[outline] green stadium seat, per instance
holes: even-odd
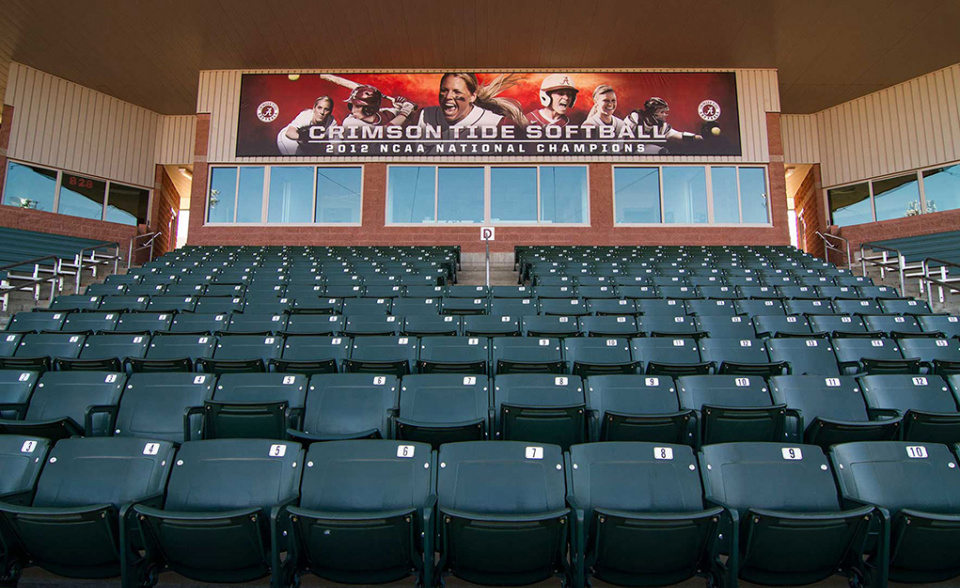
[[[69,313],[61,328],[61,332],[76,333],[88,333],[113,332],[121,315],[116,312],[84,311],[86,312],[75,312]]]
[[[952,444],[960,441],[960,412],[956,396],[942,377],[935,375],[915,375],[883,374],[861,376],[859,380],[867,406],[876,413],[890,417],[902,417],[902,439],[909,441]]]
[[[120,402],[113,434],[119,436],[159,439],[177,443],[201,438],[202,432],[204,402],[210,399],[213,394],[215,377],[210,374],[173,373],[134,373],[128,380]]]
[[[205,399],[203,434],[206,439],[236,438],[284,439],[288,428],[299,430],[307,392],[307,376],[302,374],[263,373],[259,374],[223,374],[218,380],[212,399]]]
[[[484,337],[495,337],[520,336],[520,318],[516,315],[512,316],[508,315],[482,315],[480,316],[466,316],[462,318],[463,324],[462,331],[465,336]]]
[[[645,373],[656,375],[661,374],[675,376],[690,374],[705,374],[710,372],[713,364],[701,361],[697,340],[692,338],[681,338],[654,337],[650,338],[631,338],[631,354],[634,360],[642,362]]]
[[[507,374],[494,377],[493,405],[495,412],[495,434],[498,439],[557,444],[565,449],[571,445],[587,441],[585,406],[585,397],[582,380],[576,376],[557,376],[550,374]]]
[[[786,405],[775,404],[771,397],[766,381],[760,377],[724,375],[693,375],[679,377],[676,381],[681,409],[692,409],[696,418],[691,421],[690,434],[694,446],[737,441],[779,441],[785,439],[786,423]]]
[[[563,358],[560,340],[555,338],[521,337],[492,337],[491,342],[491,365],[494,374],[530,373],[547,374],[563,374],[566,369],[566,364]]]
[[[417,365],[417,371],[424,374],[435,373],[448,373],[486,375],[489,371],[489,342],[488,338],[472,337],[424,337],[420,340]]]
[[[198,359],[205,358],[212,358],[216,344],[216,338],[209,335],[166,333],[161,332],[154,335],[143,359],[131,359],[127,362],[132,372],[150,372],[193,371]]]
[[[665,443],[689,443],[688,427],[695,414],[689,409],[681,409],[673,379],[668,377],[630,375],[602,375],[585,378],[587,415],[590,438],[595,441],[647,441]]]
[[[225,331],[229,323],[231,318],[229,314],[209,314],[187,313],[178,313],[174,317],[169,330],[170,333],[182,333],[214,335],[221,331]]]
[[[68,311],[27,311],[15,313],[7,325],[6,331],[12,333],[37,333],[53,331],[60,331],[68,315]]]
[[[582,377],[597,375],[626,374],[637,374],[641,366],[639,362],[632,359],[628,338],[572,337],[568,337],[563,340],[564,356],[571,374]]]
[[[213,358],[198,358],[196,364],[200,371],[219,374],[237,372],[265,372],[270,360],[279,358],[282,353],[284,338],[280,336],[246,335],[239,334],[235,335],[222,334],[218,339]]]
[[[393,418],[399,406],[399,381],[395,376],[363,374],[319,374],[311,378],[303,415],[303,429],[287,431],[291,437],[306,444],[311,442],[341,439],[388,438],[393,436]]]
[[[364,373],[391,374],[399,377],[413,372],[417,361],[419,342],[416,337],[370,336],[354,338],[350,358],[342,360],[343,371],[354,373]]]
[[[277,335],[287,330],[288,315],[283,313],[278,313],[272,314],[268,313],[260,314],[253,312],[244,312],[242,313],[233,313],[230,317],[229,325],[225,328],[226,332],[233,334],[266,334]]]
[[[403,377],[400,390],[399,409],[396,420],[396,439],[428,443],[435,449],[444,443],[487,439],[489,434],[490,406],[489,382],[485,376],[454,374],[420,374]]]

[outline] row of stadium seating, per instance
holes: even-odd
[[[305,443],[335,439],[392,438],[428,443],[435,448],[450,442],[491,439],[520,440],[568,446],[587,441],[653,441],[696,446],[733,441],[792,441],[828,446],[842,442],[897,439],[949,443],[960,442],[960,376],[868,375],[856,377],[695,375],[682,377],[627,375],[560,376],[536,374],[485,376],[453,374],[382,375],[364,374],[244,374],[136,373],[130,376],[120,372],[44,372],[0,370],[0,432],[57,439],[73,436],[133,436],[179,442],[208,438],[291,438]]]
[[[960,574],[956,557],[960,487],[957,458],[948,445],[889,441],[838,444],[825,453],[818,446],[780,443],[730,443],[705,446],[696,454],[687,446],[636,442],[574,445],[566,454],[556,445],[483,441],[446,444],[433,453],[428,445],[386,440],[342,441],[310,445],[266,440],[206,440],[175,444],[139,438],[72,438],[52,444],[39,438],[0,435],[0,462],[11,475],[0,480],[4,576],[15,579],[25,566],[36,565],[62,576],[89,578],[122,576],[124,586],[152,585],[167,570],[204,582],[242,582],[270,576],[272,587],[296,586],[301,574],[314,574],[336,583],[390,583],[415,575],[422,586],[436,586],[448,575],[476,583],[500,585],[530,584],[556,576],[579,588],[594,578],[619,585],[670,584],[700,575],[712,585],[735,586],[737,579],[764,584],[807,584],[845,573],[855,585],[886,586],[888,580],[914,582],[944,581]]]
[[[13,369],[60,370],[198,371],[211,373],[272,371],[308,373],[362,372],[402,375],[415,372],[489,374],[522,373],[591,374],[638,373],[678,375],[720,373],[748,375],[809,374],[828,375],[867,373],[953,373],[960,370],[960,340],[916,332],[892,338],[871,333],[866,336],[840,337],[795,336],[765,339],[729,337],[696,338],[686,335],[647,337],[550,337],[378,336],[350,337],[309,335],[158,333],[152,336],[148,334],[103,333],[95,335],[44,332],[0,336],[0,367]]]

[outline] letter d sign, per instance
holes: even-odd
[[[495,241],[495,232],[494,227],[482,227],[481,230],[480,241]]]

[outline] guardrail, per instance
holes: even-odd
[[[9,300],[9,293],[13,291],[34,289],[34,300],[39,301],[41,284],[49,281],[51,285],[50,298],[54,297],[59,283],[62,278],[62,260],[54,254],[31,259],[0,266],[0,274],[7,273],[0,281],[0,290],[2,301],[2,310],[7,311]],[[15,268],[33,265],[33,271],[30,275],[14,273]],[[42,264],[48,260],[52,260],[52,264]]]
[[[116,242],[102,242],[86,248],[82,249],[76,256],[73,264],[69,264],[71,268],[75,268],[76,272],[75,285],[75,293],[79,293],[81,282],[82,272],[85,267],[91,268],[94,276],[96,275],[96,267],[99,265],[108,265],[112,264],[114,273],[117,273],[120,256],[120,245]],[[110,247],[114,249],[113,254],[102,254],[98,253],[99,250]],[[88,258],[83,257],[88,251],[90,255]]]
[[[849,241],[836,235],[822,233],[818,231],[815,233],[823,240],[825,248],[825,261],[829,261],[829,251],[837,251],[841,254],[845,254],[847,260],[846,265],[847,269],[852,269],[852,264]],[[838,244],[834,244],[830,239],[835,239],[843,243],[845,247],[845,250],[840,248]]]
[[[932,257],[923,259],[922,268],[921,285],[926,285],[927,289],[927,303],[932,306],[932,292],[934,284],[938,287],[939,295],[939,301],[944,303],[944,290],[946,289],[952,292],[960,292],[960,285],[956,286],[950,285],[960,283],[960,276],[950,277],[949,268],[955,268],[960,269],[960,264]],[[937,265],[936,269],[932,268],[931,265]],[[936,275],[940,277],[933,277]]]
[[[905,284],[905,272],[908,268],[905,257],[899,250],[868,242],[860,245],[860,258],[862,275],[866,275],[866,269],[867,263],[880,268],[881,279],[885,279],[885,274],[888,268],[894,269],[898,272],[900,292],[903,295]],[[880,255],[866,256],[865,249],[870,249],[880,251]],[[895,254],[895,259],[891,259],[890,253]],[[915,265],[914,269],[919,268],[921,265]]]
[[[127,260],[127,269],[129,270],[133,262],[134,253],[138,252],[145,249],[149,250],[149,261],[152,261],[153,255],[153,244],[157,237],[162,233],[158,232],[148,233],[138,235],[131,239],[129,246],[129,250]],[[136,241],[148,237],[150,238],[142,245],[135,248]]]

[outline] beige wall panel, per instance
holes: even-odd
[[[143,186],[153,186],[155,175],[156,136],[161,117],[155,113],[17,63],[12,63],[4,102],[14,107],[8,156],[16,159]]]
[[[196,116],[191,115],[187,116],[162,116],[157,137],[157,163],[163,165],[187,165],[193,163],[193,153],[196,130]]]
[[[819,132],[816,115],[782,115],[781,124],[784,153],[784,159],[786,163],[821,163]]]
[[[197,112],[211,114],[210,140],[208,147],[208,161],[212,163],[285,163],[334,161],[340,163],[367,161],[380,161],[413,163],[419,161],[437,161],[433,158],[420,159],[391,157],[366,159],[342,157],[330,158],[286,157],[282,158],[260,157],[237,158],[235,152],[241,75],[245,73],[290,73],[286,70],[218,70],[200,72]],[[742,149],[742,155],[738,157],[721,156],[699,157],[644,157],[641,161],[645,163],[675,163],[692,162],[715,163],[769,163],[769,148],[766,133],[766,112],[779,112],[780,105],[777,72],[773,70],[736,70]],[[638,163],[637,156],[579,157],[576,162],[603,161],[617,163]],[[443,158],[445,162],[475,162],[479,159],[464,156]],[[564,157],[543,157],[535,161],[571,163],[571,159]],[[503,158],[496,161],[511,162],[530,162],[530,158]],[[715,70],[682,70],[687,71],[719,71]]]

